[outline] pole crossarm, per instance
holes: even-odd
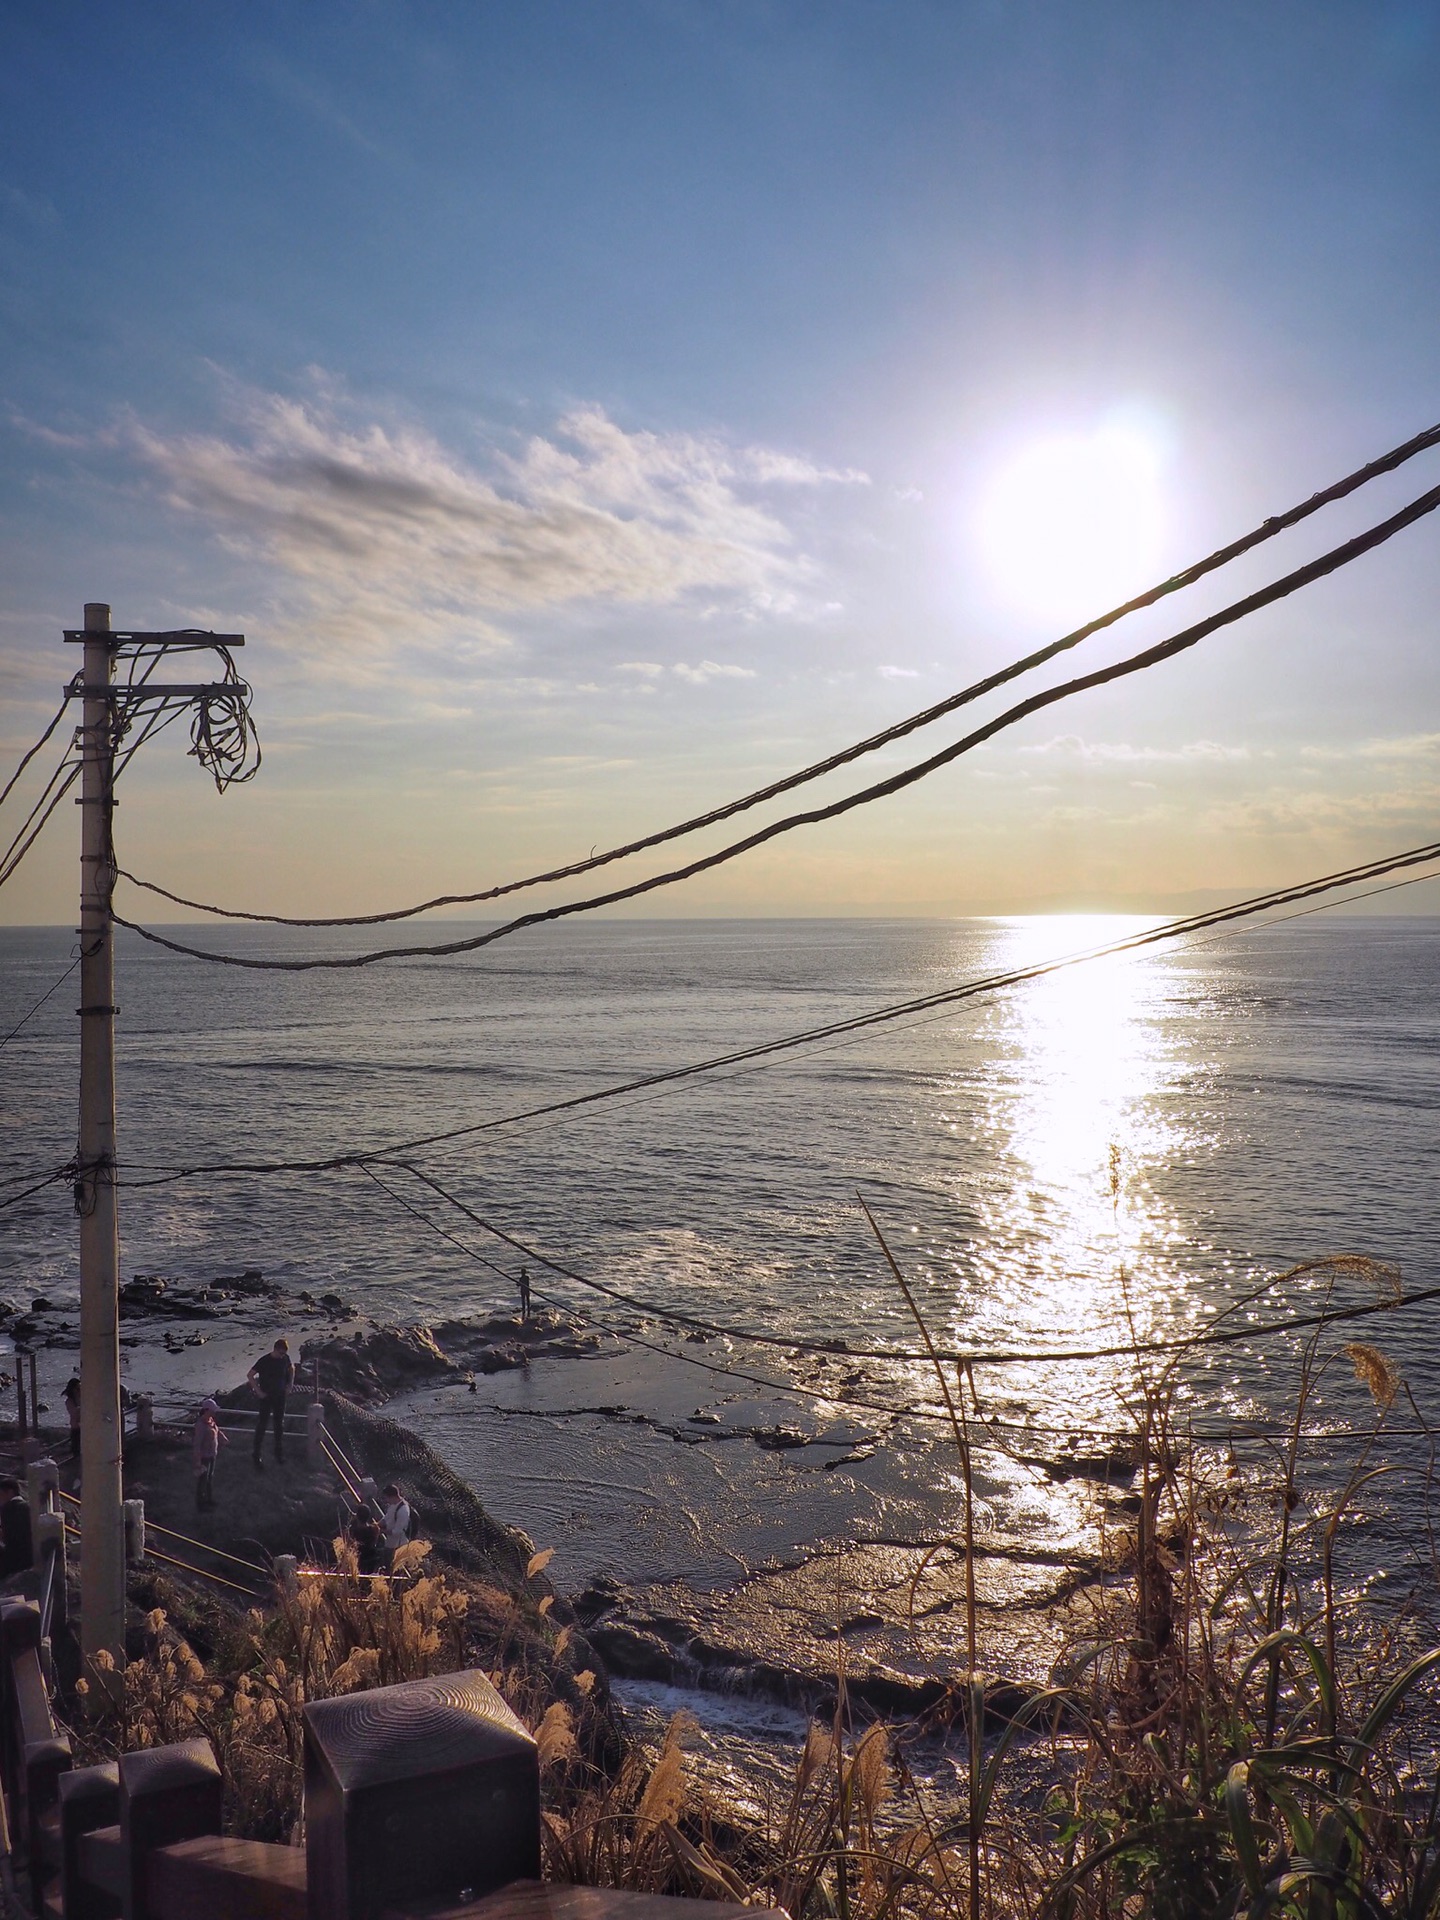
[[[192,628],[172,631],[112,631],[108,637],[111,651],[118,653],[128,646],[162,646],[169,650],[196,650],[217,646],[231,648],[243,646],[246,642],[244,634],[222,633]],[[83,630],[62,630],[66,643],[79,644],[95,637]]]
[[[156,685],[138,682],[133,686],[122,685],[91,687],[83,685],[78,689],[84,697],[104,699],[118,706],[173,699],[188,700],[218,698],[247,698],[251,691],[247,682],[240,681],[227,681],[215,683]]]

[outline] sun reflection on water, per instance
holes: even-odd
[[[1165,1021],[1179,985],[1165,958],[1146,952],[1112,956],[1036,979],[992,1002],[981,1030],[971,1111],[976,1146],[994,1170],[971,1196],[977,1226],[964,1262],[969,1283],[956,1302],[955,1335],[1041,1347],[1126,1339],[1132,1328],[1142,1338],[1173,1315],[1176,1226],[1151,1185],[1156,1171],[1192,1145],[1189,1123],[1171,1098],[1183,1064]],[[990,961],[1006,970],[1107,943],[1149,923],[1123,916],[1068,916],[997,923]],[[1006,1394],[1080,1407],[1111,1399],[1114,1364],[1037,1365],[1005,1378]]]

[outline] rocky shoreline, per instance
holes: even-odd
[[[840,1674],[851,1697],[876,1714],[915,1719],[936,1711],[953,1676],[968,1666],[961,1554],[947,1537],[898,1537],[859,1526],[800,1551],[778,1551],[719,1580],[590,1578],[571,1597],[575,1626],[614,1677],[698,1692],[746,1695],[810,1713],[833,1701]],[[254,1342],[283,1329],[299,1359],[305,1390],[323,1397],[330,1421],[381,1474],[405,1481],[444,1560],[470,1573],[513,1570],[525,1534],[492,1520],[470,1486],[400,1417],[375,1417],[395,1401],[474,1392],[495,1375],[560,1378],[549,1369],[598,1354],[607,1339],[553,1310],[415,1325],[376,1325],[337,1293],[289,1295],[253,1269],[199,1283],[138,1274],[122,1292],[123,1341],[171,1355],[221,1334]],[[1039,1482],[1085,1482],[1095,1525],[1049,1548],[1030,1533],[987,1528],[975,1562],[982,1663],[992,1673],[992,1702],[1000,1713],[1045,1682],[1065,1648],[1085,1638],[1127,1524],[1129,1463],[1064,1447],[1057,1435],[1055,1457],[1028,1461]],[[662,1448],[752,1448],[794,1474],[854,1473],[893,1439],[895,1415],[729,1403],[676,1410],[579,1397],[580,1404],[483,1406],[477,1416],[570,1423],[568,1430],[639,1426]],[[16,1340],[72,1351],[77,1337],[64,1308],[38,1298],[23,1315],[0,1304],[0,1326]],[[247,1534],[270,1551],[294,1550],[296,1528],[320,1541],[333,1533],[336,1513],[296,1512],[273,1484],[274,1514]],[[221,1399],[247,1400],[243,1387]]]

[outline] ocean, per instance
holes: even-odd
[[[739,1338],[741,1332],[913,1354],[920,1335],[859,1201],[869,1206],[937,1344],[1018,1356],[974,1370],[980,1413],[1020,1456],[1093,1451],[1125,1428],[1135,1360],[1047,1358],[1055,1351],[1177,1338],[1226,1310],[1246,1338],[1196,1354],[1180,1369],[1183,1416],[1200,1438],[1276,1433],[1293,1395],[1301,1333],[1260,1335],[1262,1322],[1376,1297],[1377,1276],[1284,1271],[1344,1251],[1389,1264],[1412,1291],[1440,1284],[1435,1208],[1440,1082],[1440,921],[1313,917],[1191,946],[1097,961],[859,1037],[417,1151],[411,1157],[462,1202],[567,1273],[527,1257],[536,1293],[602,1336],[593,1354],[408,1397],[400,1409],[498,1513],[557,1551],[550,1572],[575,1588],[597,1579],[715,1591],[853,1541],[934,1539],[956,1525],[960,1482],[932,1371],[916,1360],[822,1358]],[[1116,937],[1141,923],[1102,917],[964,921],[590,922],[528,932],[472,957],[339,973],[265,974],[205,966],[122,936],[118,961],[122,1270],[196,1280],[258,1267],[290,1295],[336,1293],[374,1320],[436,1323],[514,1311],[520,1254],[394,1168],[382,1176],[413,1212],[361,1171],[205,1176],[158,1185],[176,1165],[325,1158],[465,1126]],[[0,1144],[7,1183],[62,1164],[73,1151],[77,1038],[72,978],[0,1052]],[[15,1304],[77,1302],[76,1225],[63,1183],[0,1214],[0,1291]],[[1062,1549],[1084,1525],[1066,1481],[1025,1471],[1003,1448],[985,1456],[981,1521],[993,1534]],[[176,1401],[241,1378],[260,1331],[250,1320],[177,1355],[140,1331],[125,1356],[130,1383]],[[1425,1498],[1422,1447],[1397,1437],[1354,1578],[1381,1578],[1410,1553]],[[1425,1415],[1440,1419],[1436,1306],[1421,1303],[1327,1334],[1373,1340],[1398,1364]],[[63,930],[0,930],[0,1031],[7,1031],[65,968],[74,936]],[[1347,1363],[1330,1365],[1309,1416],[1328,1446],[1366,1425],[1374,1410]],[[230,929],[201,939],[255,954],[334,950],[352,937]],[[705,1337],[664,1317],[675,1311],[734,1331]],[[52,1393],[74,1353],[45,1360]]]

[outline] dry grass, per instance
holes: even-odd
[[[904,1764],[910,1730],[854,1723],[840,1674],[834,1718],[811,1726],[785,1803],[763,1830],[741,1828],[688,1781],[681,1719],[651,1760],[632,1747],[599,1766],[588,1716],[597,1676],[566,1669],[572,1630],[552,1624],[549,1601],[430,1575],[413,1547],[408,1586],[361,1582],[341,1555],[345,1578],[306,1583],[269,1613],[251,1612],[200,1658],[163,1607],[147,1615],[145,1656],[127,1669],[123,1710],[85,1730],[89,1753],[207,1734],[225,1767],[231,1830],[293,1841],[300,1830],[301,1708],[307,1699],[478,1663],[538,1734],[545,1794],[545,1871],[558,1880],[782,1906],[797,1920],[1204,1920],[1232,1914],[1306,1920],[1440,1920],[1440,1731],[1433,1694],[1440,1654],[1420,1641],[1417,1616],[1361,1617],[1339,1597],[1336,1562],[1341,1534],[1402,1420],[1415,1422],[1435,1452],[1415,1399],[1382,1347],[1352,1341],[1323,1354],[1319,1328],[1302,1354],[1288,1438],[1252,1471],[1191,1446],[1178,1416],[1175,1367],[1152,1368],[1138,1348],[1128,1406],[1140,1495],[1131,1527],[1104,1542],[1112,1576],[1095,1590],[1091,1636],[998,1735],[991,1731],[972,1569],[971,1440],[984,1426],[967,1376],[942,1377],[967,1490],[964,1574],[971,1671],[954,1677],[947,1720],[968,1738],[959,1809],[933,1810]],[[1346,1475],[1307,1486],[1306,1422],[1326,1371],[1348,1365],[1373,1397]],[[1388,1287],[1389,1274],[1349,1260],[1329,1273]]]

